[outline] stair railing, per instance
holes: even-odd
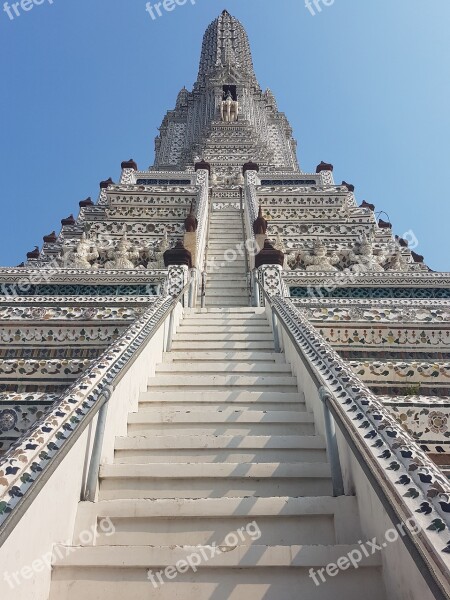
[[[196,245],[197,247],[197,260],[196,264],[197,274],[195,285],[194,300],[190,307],[195,307],[198,293],[198,286],[201,279],[201,273],[205,270],[208,248],[209,228],[211,208],[211,199],[209,189],[209,174],[207,170],[201,169],[196,172],[196,182],[199,187],[197,217],[198,222],[197,239]]]

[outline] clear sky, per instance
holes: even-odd
[[[388,213],[397,235],[412,230],[419,241],[418,249],[432,269],[450,271],[450,180],[450,1],[444,0],[330,0],[313,16],[302,0],[192,0],[154,20],[145,10],[145,0],[52,0],[44,1],[10,19],[0,6],[1,81],[0,142],[1,185],[0,264],[16,266],[35,245],[41,245],[43,235],[60,228],[60,220],[71,213],[78,214],[78,201],[88,196],[97,198],[99,180],[119,177],[121,161],[133,157],[142,169],[153,162],[154,137],[166,111],[173,108],[178,90],[195,82],[203,32],[211,21],[225,8],[244,23],[250,38],[257,75],[262,86],[271,88],[294,128],[302,170],[311,171],[322,160],[334,163],[336,180],[354,183],[358,201],[367,200]],[[23,0],[29,8],[32,0]]]

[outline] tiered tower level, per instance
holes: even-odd
[[[292,136],[292,130],[284,114],[279,112],[274,96],[270,90],[262,91],[255,75],[249,42],[246,32],[240,22],[225,12],[208,27],[203,40],[198,78],[191,92],[183,88],[178,95],[175,109],[168,112],[163,121],[156,143],[155,170],[183,170],[191,166],[199,156],[211,164],[218,177],[235,176],[249,159],[255,161],[267,172],[299,172],[296,154],[296,144]],[[239,105],[230,119],[223,117],[222,104],[228,97]]]

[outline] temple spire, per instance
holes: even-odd
[[[254,70],[250,46],[247,34],[242,24],[225,9],[208,27],[204,36],[203,41],[198,80],[199,85],[207,78],[213,76],[224,67],[233,69],[249,80],[254,84],[258,84]]]

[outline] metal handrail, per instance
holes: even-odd
[[[171,315],[192,282],[188,281],[179,294],[176,296],[164,298],[170,303],[153,326],[150,332],[139,342],[139,346],[127,360],[124,364],[119,364],[115,373],[113,366],[109,371],[113,373],[111,378],[107,383],[100,379],[89,392],[91,396],[97,389],[99,394],[94,404],[56,453],[35,477],[31,485],[6,516],[0,526],[0,546],[5,542],[33,501],[56,470],[59,465],[99,412],[107,403],[111,394],[135,362],[145,347],[167,319]],[[103,364],[112,350],[110,345],[102,354],[89,368],[88,372]],[[113,347],[123,345],[126,338],[136,325],[134,322],[114,343]],[[74,382],[66,392],[60,396],[60,402],[65,397],[71,394],[71,390],[75,389],[79,381],[86,377],[86,373]],[[98,420],[96,435],[98,444],[102,439],[101,422],[104,418]],[[3,460],[7,459],[10,453],[13,453],[22,440],[18,440],[4,456]],[[92,487],[91,482],[87,482],[86,486],[81,495],[92,494],[88,489]],[[25,435],[29,436],[33,430],[41,426],[41,420]],[[115,361],[116,366],[123,358],[120,354]],[[95,471],[94,466],[89,468],[90,472]],[[146,313],[139,319],[144,321]],[[143,323],[141,333],[145,328],[146,324]],[[136,332],[135,337],[141,334]],[[162,305],[156,310],[162,309]],[[46,414],[43,420],[47,420]],[[150,313],[150,308],[146,314]]]
[[[249,305],[251,306],[252,291],[252,287],[250,269],[250,261],[246,235],[246,230],[244,209],[243,194],[243,187],[239,186],[240,212],[242,231],[242,235],[244,247],[243,249],[245,260],[245,270],[247,274],[247,279],[248,295]]]
[[[339,490],[339,485],[343,486],[341,495],[345,493],[342,478],[342,474],[334,428],[334,423],[336,423],[352,452],[391,520],[394,524],[405,520],[405,516],[396,508],[388,491],[382,484],[374,471],[370,467],[368,456],[359,442],[354,438],[350,429],[342,416],[340,409],[326,380],[313,366],[299,347],[297,341],[284,320],[283,316],[274,305],[271,297],[264,288],[258,283],[264,298],[269,305],[273,314],[277,315],[277,320],[291,341],[305,368],[317,387],[320,398],[324,405],[325,425],[325,431],[329,450],[332,473],[334,496]],[[446,585],[429,562],[417,542],[416,537],[405,527],[405,534],[401,539],[428,585],[436,600],[448,600],[450,596],[447,592]]]
[[[211,187],[208,190],[208,215],[206,229],[206,233],[204,249],[203,260],[201,275],[201,308],[205,308],[206,304],[206,294],[207,268],[207,264],[209,252],[209,240],[211,221],[211,217],[213,210],[213,200],[211,192]]]

